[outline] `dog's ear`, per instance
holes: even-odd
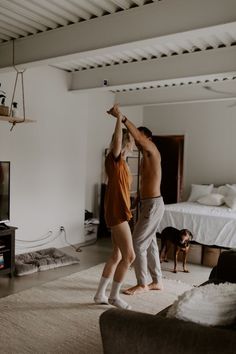
[[[179,232],[181,236],[190,235],[190,231],[187,229],[182,229],[180,230],[179,231]]]
[[[193,238],[193,234],[189,231],[188,231],[190,239],[191,241]]]

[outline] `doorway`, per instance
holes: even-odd
[[[153,141],[157,147],[161,155],[162,174],[161,191],[165,204],[181,202],[182,199],[183,189],[184,149],[184,135],[169,135],[167,136],[153,136]]]

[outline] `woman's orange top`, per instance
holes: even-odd
[[[130,209],[130,189],[132,178],[127,165],[125,161],[122,158],[120,154],[116,159],[111,151],[107,156],[105,161],[105,165],[106,173],[108,177],[108,184],[106,189],[104,206],[105,210],[105,218],[107,226],[110,227],[117,225],[125,221],[129,221],[132,217]]]

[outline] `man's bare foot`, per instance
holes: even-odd
[[[143,293],[149,291],[149,287],[146,285],[144,286],[140,285],[136,285],[136,286],[129,288],[123,291],[124,294],[129,295],[134,295]]]
[[[157,283],[153,282],[148,285],[149,290],[163,290],[164,287],[163,286],[162,282]]]

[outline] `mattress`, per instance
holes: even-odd
[[[180,229],[187,228],[193,233],[193,241],[197,242],[204,245],[231,248],[236,248],[236,212],[225,206],[217,206],[219,207],[202,205],[195,202],[181,202],[183,203],[169,204],[165,205],[165,210],[164,215],[158,229],[160,233],[165,227],[170,226]]]

